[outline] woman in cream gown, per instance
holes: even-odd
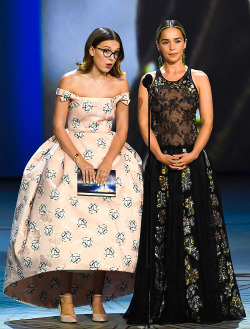
[[[4,294],[21,302],[44,307],[59,307],[62,322],[77,322],[73,307],[91,302],[93,309],[93,321],[108,321],[102,302],[133,292],[134,274],[137,261],[142,207],[142,189],[141,159],[132,147],[125,143],[128,129],[128,106],[129,102],[128,83],[120,69],[120,64],[124,56],[121,39],[117,33],[107,28],[98,28],[92,32],[86,43],[83,63],[78,63],[79,69],[65,74],[60,81],[56,99],[55,111],[53,123],[54,135],[41,146],[32,157],[25,168],[20,188],[15,212],[7,261]],[[79,167],[84,181],[101,185],[105,183],[111,169],[116,171],[116,197],[77,196],[77,172]],[[111,131],[113,120],[116,114],[116,133]],[[67,118],[68,129],[64,130]],[[98,169],[96,175],[94,169]]]

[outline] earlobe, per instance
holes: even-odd
[[[156,43],[157,49],[160,53],[160,50],[157,40]]]
[[[92,45],[89,49],[89,53],[93,58],[94,54],[94,49]]]

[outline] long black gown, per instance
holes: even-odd
[[[144,197],[144,207],[134,293],[130,306],[124,316],[130,324],[146,324],[148,320],[147,280],[150,275],[150,322],[159,324],[191,322],[204,323],[211,323],[226,320],[244,318],[245,314],[234,273],[229,247],[220,194],[212,164],[204,149],[198,158],[181,171],[173,170],[159,162],[151,152],[150,156],[151,168],[150,198],[151,202],[150,223],[150,272],[147,268],[147,209],[148,191],[146,186]],[[155,80],[150,90],[151,98],[151,109],[153,130],[163,153],[168,154],[178,154],[191,151],[197,137],[196,120],[196,111],[199,106],[199,95],[191,75],[191,70],[189,67],[183,77],[177,81],[167,81],[157,69]],[[149,171],[147,164],[145,174]]]

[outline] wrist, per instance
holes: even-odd
[[[113,161],[114,161],[111,157],[107,156],[103,159],[103,162],[108,163],[106,164],[112,165]]]
[[[80,153],[79,155],[74,162],[75,162],[78,167],[80,167],[81,163],[84,163],[82,162],[86,161]]]
[[[161,152],[160,152],[155,155],[155,156],[158,161],[162,162],[164,154]]]
[[[198,158],[199,154],[199,152],[192,150],[194,151],[190,152],[192,156],[194,159],[194,160]]]
[[[79,156],[79,153],[77,153],[73,156],[73,160],[76,164],[76,162]]]

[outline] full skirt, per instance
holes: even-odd
[[[93,289],[93,271],[106,271],[103,293],[103,301],[108,300],[132,293],[134,284],[134,273],[137,261],[141,218],[143,189],[139,155],[126,143],[112,165],[112,169],[116,170],[116,197],[77,196],[77,172],[78,168],[71,158],[64,152],[56,138],[52,137],[43,144],[31,158],[24,171],[17,202],[11,234],[11,238],[7,260],[4,293],[8,296],[21,302],[44,307],[57,307],[59,295],[65,291],[65,287],[71,286],[75,307],[89,303]],[[94,133],[90,132],[80,133],[69,130],[68,133],[74,144],[88,162],[97,168],[106,154],[112,142],[115,133],[111,132]]]
[[[147,163],[145,174],[145,181],[150,174],[150,186],[146,185],[145,190],[139,253],[136,274],[134,294],[130,305],[124,317],[128,319],[128,324],[147,324],[149,319],[148,312],[150,307],[150,322],[160,324],[189,322],[206,323],[218,322],[224,320],[244,318],[245,314],[235,276],[231,259],[220,194],[210,159],[204,149],[197,159],[188,165],[184,170],[174,171],[161,163],[150,153],[150,171]],[[168,146],[163,152],[171,154],[178,154],[192,151],[192,146],[187,145],[183,147]],[[148,201],[150,199],[150,212],[148,217]],[[150,289],[150,304],[148,297],[148,285]]]

